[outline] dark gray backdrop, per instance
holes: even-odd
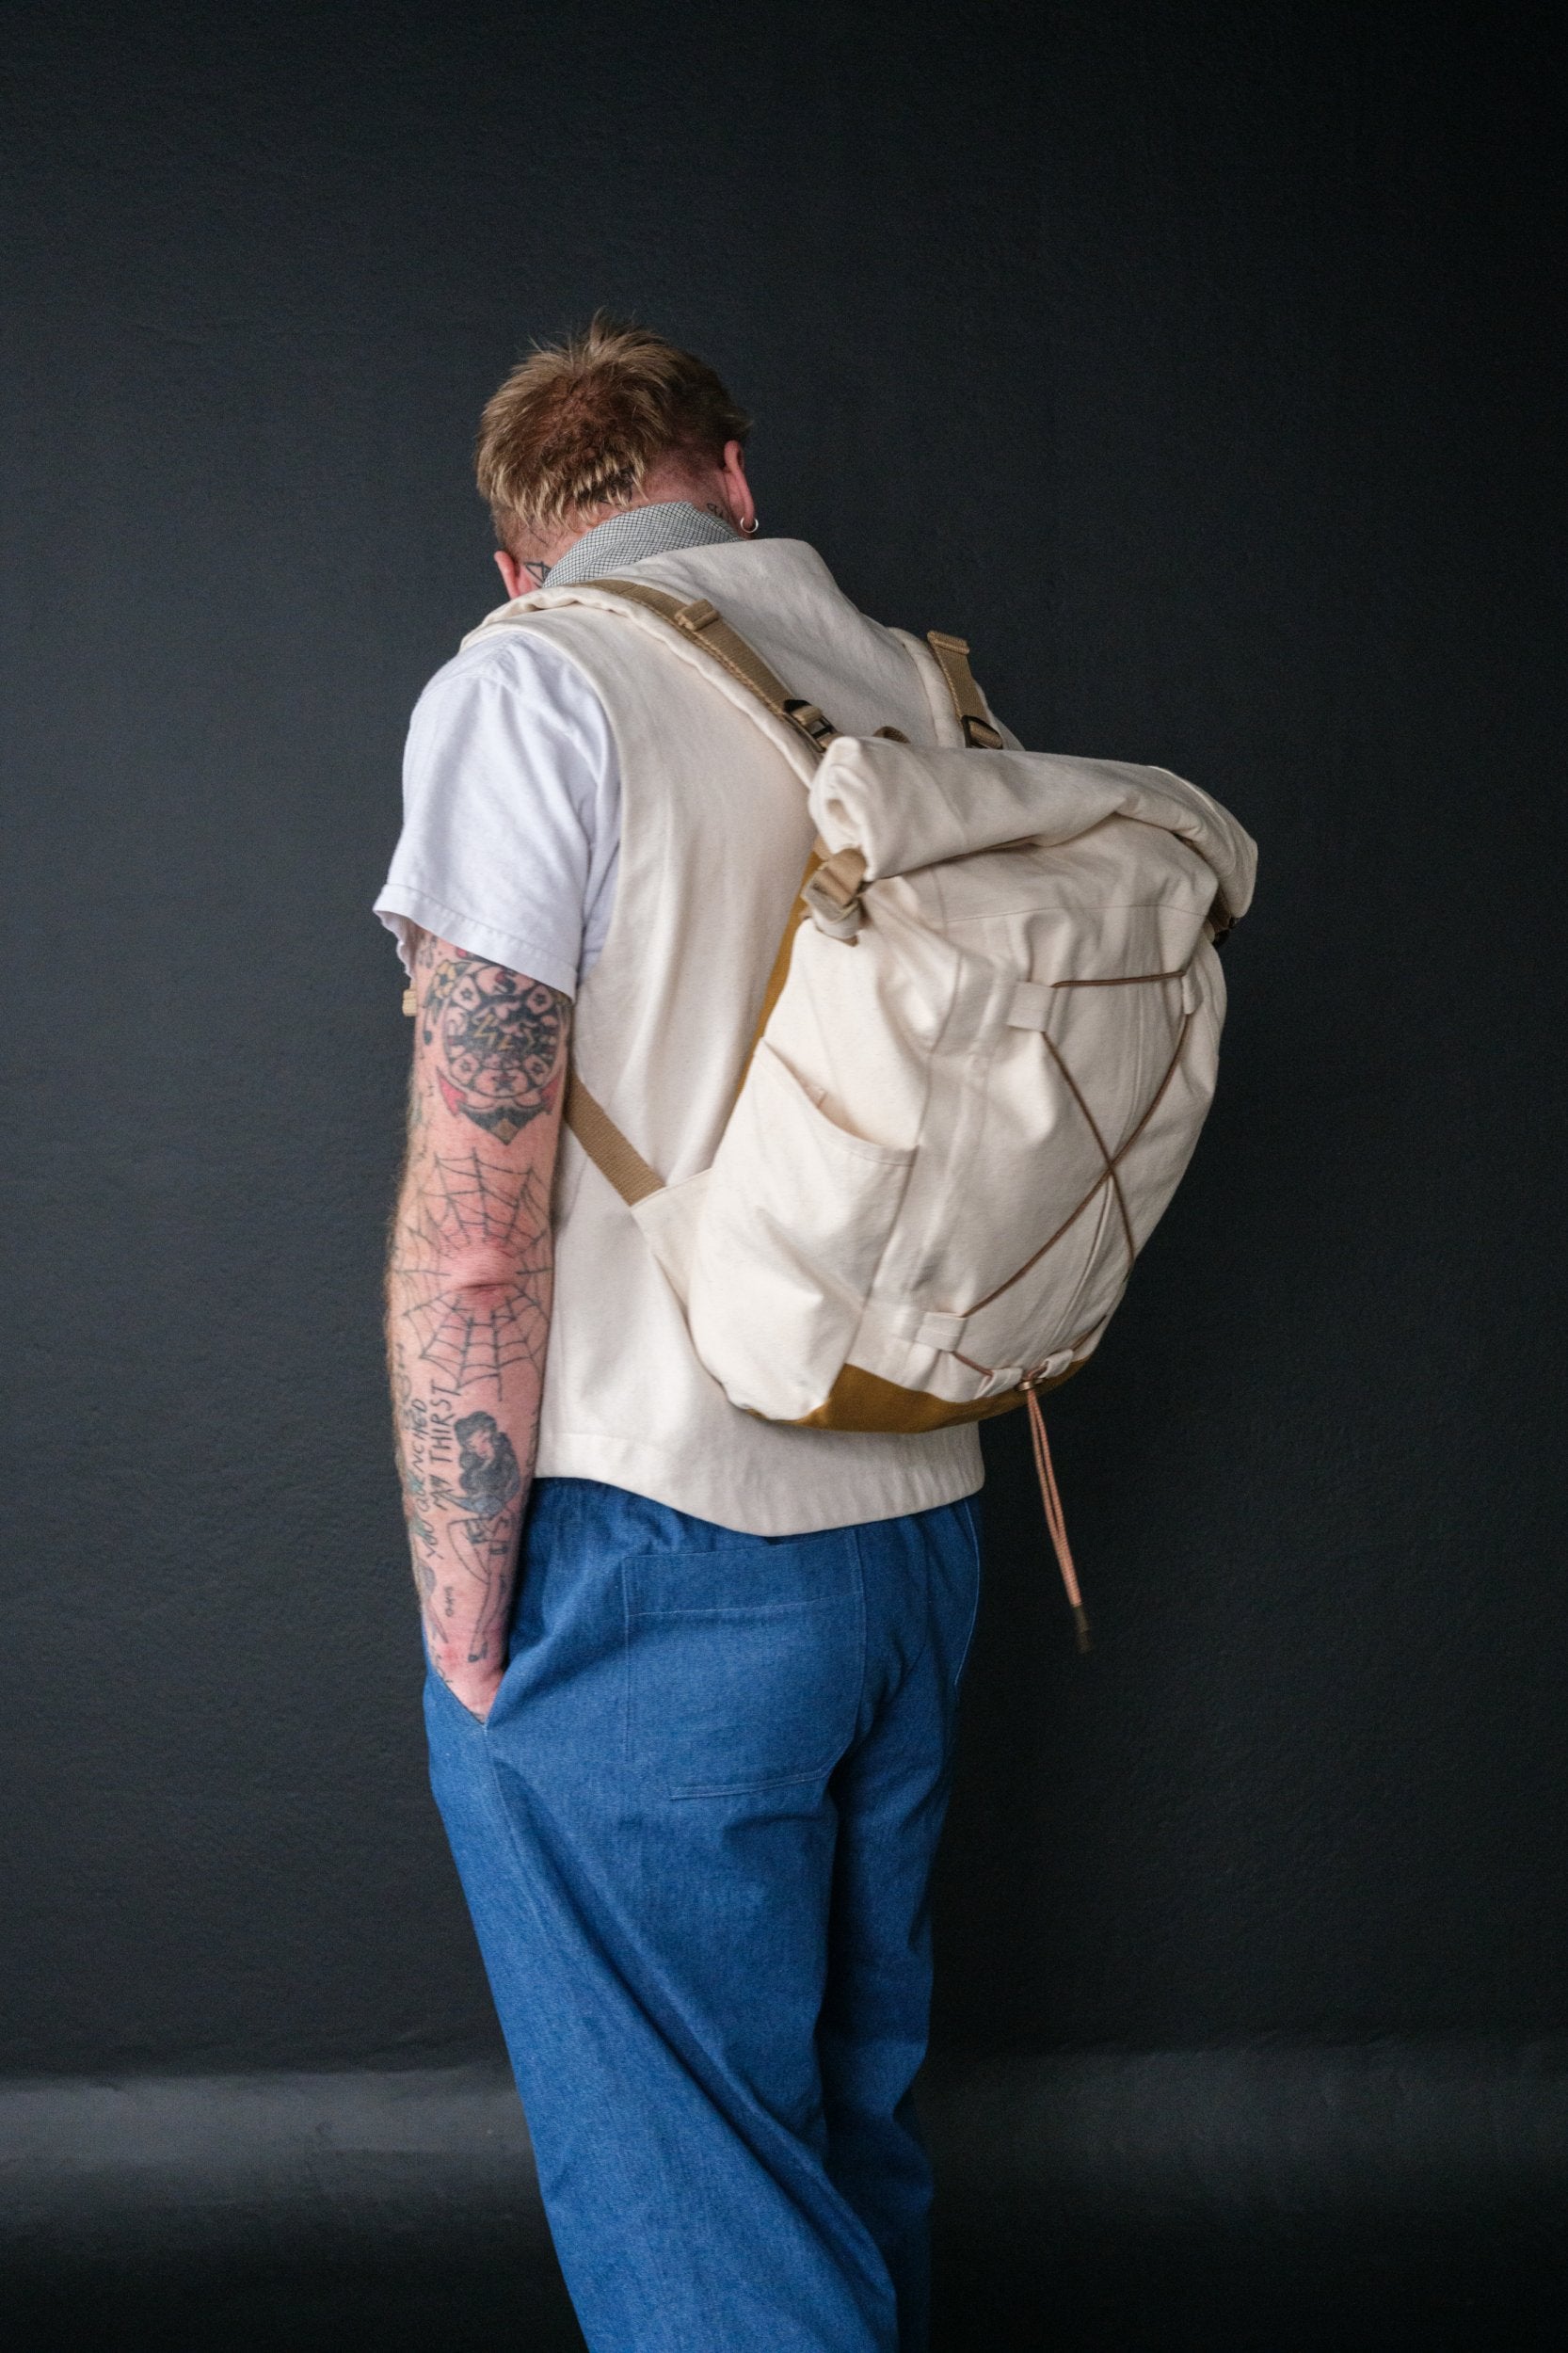
[[[1072,1657],[1016,1426],[989,1433],[992,1568],[940,1897],[943,2041],[1029,2053],[1313,2044],[1481,2048],[1505,2070],[1568,2029],[1561,1397],[1562,713],[1549,308],[1558,183],[1544,13],[1479,6],[826,8],[81,7],[8,15],[5,517],[8,1343],[3,2063],[17,2076],[442,2063],[493,2053],[484,1986],[422,1776],[416,1641],[384,1429],[376,1301],[407,1047],[394,952],[367,911],[396,830],[400,732],[419,685],[498,594],[468,461],[478,406],[530,337],[621,305],[709,355],[759,418],[752,460],[765,529],[810,538],[878,616],[967,632],[992,697],[1032,744],[1166,762],[1221,794],[1261,841],[1259,904],[1227,954],[1233,1005],[1218,1111],[1102,1354],[1050,1416],[1099,1649]]]

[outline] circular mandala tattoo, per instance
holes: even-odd
[[[438,1042],[442,1066],[436,1074],[447,1106],[505,1144],[551,1103],[563,1033],[563,998],[544,984],[529,982],[494,964],[466,957],[442,963],[433,977],[424,1011],[425,1042]]]

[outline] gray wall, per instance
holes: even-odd
[[[1219,1110],[1097,1364],[1053,1406],[1060,1465],[1100,1647],[1072,1656],[1016,1426],[991,1433],[991,1584],[969,1687],[966,1755],[941,1889],[944,2039],[1036,2047],[1457,2036],[1517,2044],[1568,2029],[1560,1345],[1562,728],[1543,213],[1552,186],[1544,19],[1509,8],[984,7],[959,17],[883,8],[83,8],[13,11],[1,271],[16,330],[5,397],[8,1236],[10,1251],[3,2066],[24,2074],[461,2061],[494,2050],[480,1972],[422,1779],[415,1637],[384,1431],[376,1297],[407,1047],[393,952],[367,911],[396,829],[400,730],[420,683],[497,594],[467,458],[478,405],[529,337],[618,303],[710,354],[759,416],[754,468],[766,529],[811,538],[879,616],[967,631],[994,699],[1032,744],[1167,762],[1231,802],[1263,844],[1258,908],[1227,952],[1234,1008]]]

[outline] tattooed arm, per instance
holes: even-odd
[[[533,1468],[552,1300],[551,1191],[564,1087],[569,1001],[551,988],[416,931],[414,935],[416,1018],[407,1155],[394,1218],[388,1277],[388,1337],[399,1469],[429,1657],[460,1702],[483,1718],[501,1681],[521,1520]]]

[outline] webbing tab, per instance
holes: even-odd
[[[829,937],[851,941],[858,933],[864,917],[860,895],[867,870],[865,856],[852,845],[818,862],[803,885],[802,895],[814,924]]]
[[[927,640],[941,670],[968,746],[973,748],[1004,749],[1004,740],[990,719],[970,667],[968,641],[935,630],[927,633]]]
[[[1043,1032],[1048,1027],[1050,992],[1046,984],[1031,981],[1023,981],[1015,984],[1007,1017],[1007,1026],[1032,1031]]]

